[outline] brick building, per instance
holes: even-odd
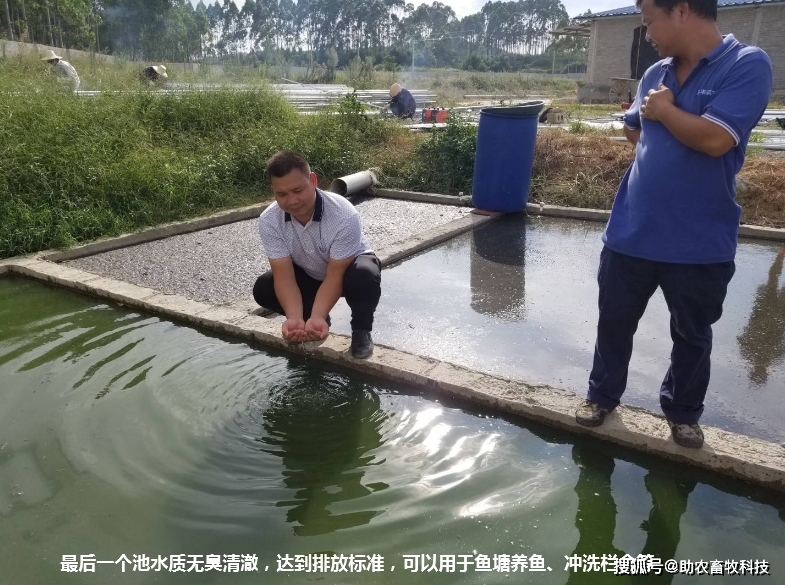
[[[639,42],[641,22],[640,14],[634,6],[576,17],[590,28],[589,57],[586,79],[577,92],[580,101],[608,101],[612,88],[617,96],[618,84],[614,84],[611,78],[639,78],[651,59],[645,39]],[[785,96],[785,0],[718,0],[718,26],[723,34],[732,33],[740,42],[761,47],[770,57],[773,65],[774,93],[778,96]]]

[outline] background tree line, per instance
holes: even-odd
[[[246,0],[241,8],[232,0],[193,4],[187,0],[1,0],[4,4],[0,17],[2,24],[1,38],[124,55],[132,59],[178,62],[237,59],[257,63],[325,64],[334,69],[357,59],[389,70],[408,65],[510,70],[534,67],[550,69],[548,57],[555,48],[561,63],[585,62],[586,40],[565,37],[555,41],[549,31],[571,22],[561,0],[488,1],[479,12],[458,20],[452,8],[438,1],[417,6],[399,0]]]

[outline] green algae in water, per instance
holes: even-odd
[[[0,565],[0,583],[302,583],[579,583],[636,582],[648,579],[563,570],[572,555],[648,555],[694,561],[768,561],[772,575],[755,581],[782,583],[785,522],[776,496],[690,469],[668,465],[532,425],[525,426],[363,377],[327,371],[312,362],[282,356],[26,280],[0,279]],[[133,572],[131,565],[97,564],[95,573],[62,573],[63,555],[89,555],[103,562],[144,555],[194,566],[186,555],[217,555],[223,566],[231,555],[256,555],[258,572]],[[384,559],[385,571],[356,573],[278,572],[279,554],[292,562],[355,555],[369,567],[374,554]],[[653,583],[747,582],[749,578],[675,575],[650,579]],[[476,570],[485,562],[502,570],[539,557],[551,571],[518,573]],[[414,555],[425,555],[444,571],[411,572]]]

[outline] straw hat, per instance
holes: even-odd
[[[402,88],[400,84],[396,83],[394,83],[390,88],[389,93],[391,97],[393,97],[397,96],[400,92]]]
[[[48,50],[40,60],[47,61],[48,61],[56,59],[62,59],[62,57],[57,55],[56,54],[53,50]]]
[[[168,78],[168,75],[166,71],[166,67],[162,65],[155,65],[157,66],[152,66],[152,69],[159,75],[165,78]]]

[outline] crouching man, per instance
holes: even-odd
[[[253,290],[254,298],[259,305],[287,317],[281,329],[283,338],[293,343],[326,339],[329,332],[330,321],[329,312],[343,295],[352,312],[351,324],[352,330],[351,355],[358,359],[368,358],[374,349],[371,334],[374,314],[381,295],[381,263],[371,249],[362,231],[359,214],[351,203],[341,196],[318,189],[316,176],[303,156],[295,151],[280,151],[267,160],[267,168],[276,202],[269,206],[259,217],[259,227],[263,246],[272,269],[258,278]]]

